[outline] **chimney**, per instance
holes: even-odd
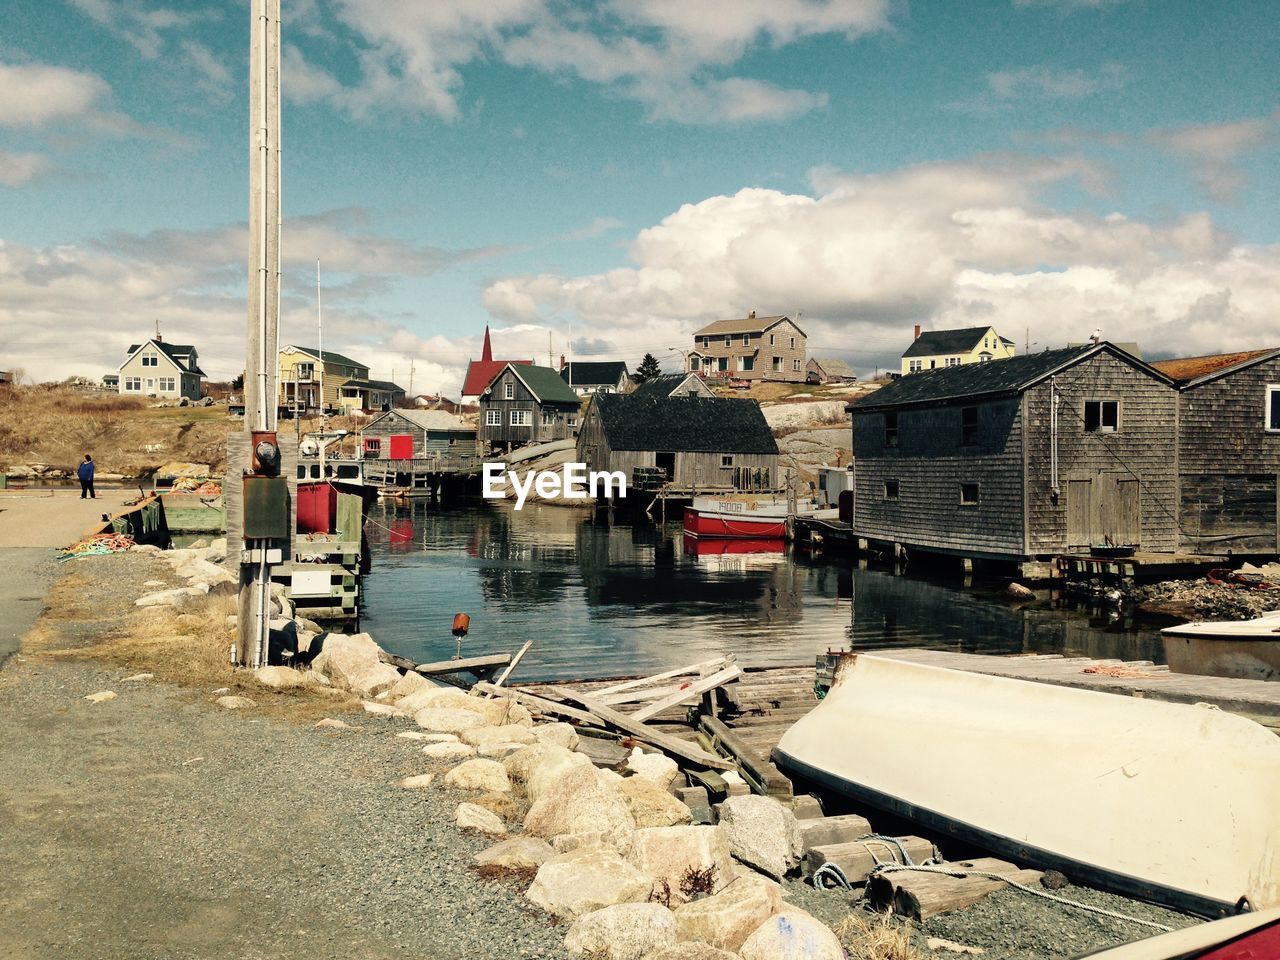
[[[752,320],[756,319],[756,311],[752,310],[748,315],[747,319],[751,319]]]
[[[917,324],[914,327],[914,339],[918,339],[921,334],[921,325]]]
[[[564,354],[560,355],[560,364],[559,369],[561,370],[565,369],[566,365],[566,358]]]
[[[162,337],[158,332],[154,338],[157,343],[162,343]]]

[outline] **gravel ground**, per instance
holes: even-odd
[[[123,675],[80,660],[52,659],[38,654],[17,654],[0,672],[0,854],[0,956],[7,958],[394,958],[562,958],[562,932],[504,882],[480,880],[470,869],[471,855],[492,841],[458,833],[451,818],[462,795],[440,788],[409,792],[390,785],[398,777],[443,769],[427,762],[413,742],[393,736],[412,721],[345,716],[356,730],[330,731],[214,706],[212,692],[185,690],[154,682],[123,682]],[[76,646],[123,621],[135,585],[164,569],[154,557],[128,555],[75,561],[67,572],[79,575],[84,620],[63,624],[66,646]],[[94,705],[81,698],[98,690],[115,690],[118,698]]]

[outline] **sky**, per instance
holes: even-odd
[[[811,355],[843,357],[863,376],[897,365],[917,323],[928,329],[991,324],[1025,351],[1085,340],[1095,329],[1154,358],[1280,345],[1280,27],[1273,0],[598,0],[282,0],[284,269],[281,344],[315,345],[318,295],[326,345],[369,364],[372,377],[455,397],[488,323],[498,358],[625,359],[633,369],[647,351],[675,370],[697,327],[718,319],[786,313],[807,332]],[[225,381],[243,370],[247,277],[249,1],[0,0],[0,365],[37,381],[106,374],[158,326],[167,341],[195,344],[208,377]]]

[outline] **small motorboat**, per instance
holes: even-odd
[[[1237,621],[1195,622],[1164,628],[1161,632],[1167,662],[1171,671],[1177,673],[1273,681],[1280,681],[1280,609],[1249,620]]]
[[[782,736],[772,758],[790,776],[1020,862],[1061,871],[1073,880],[1208,917],[1280,905],[1280,738],[1251,720],[1204,706],[1171,703],[935,667],[865,655],[847,655],[823,701]]]
[[[787,517],[794,512],[796,516],[837,517],[838,510],[820,508],[816,501],[805,499],[798,501],[792,509],[786,497],[746,494],[725,494],[727,495],[694,497],[690,506],[684,510],[683,529],[687,535],[703,538],[785,539],[787,531]]]
[[[1075,960],[1190,960],[1245,960],[1249,958],[1280,957],[1280,908],[1243,914],[1177,930],[1115,947],[1092,951]]]

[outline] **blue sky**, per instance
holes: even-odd
[[[411,360],[417,389],[454,392],[488,322],[500,356],[570,353],[636,360],[648,349],[670,363],[698,325],[748,312],[799,314],[814,353],[843,356],[863,372],[894,363],[917,321],[927,328],[992,323],[1019,343],[1053,346],[1100,328],[1113,340],[1137,340],[1151,356],[1280,343],[1280,220],[1277,216],[1280,29],[1273,4],[1082,0],[898,3],[881,0],[678,2],[283,0],[286,300],[282,339],[314,342],[314,259],[321,258],[327,341],[407,386]],[[247,188],[247,0],[222,4],[49,0],[8,5],[0,61],[0,323],[6,331],[0,362],[40,380],[113,369],[127,345],[159,324],[168,338],[197,344],[210,375],[227,378],[242,367]]]

